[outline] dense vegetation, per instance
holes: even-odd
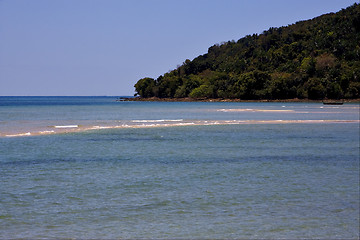
[[[187,60],[176,69],[164,74],[156,79],[146,78],[141,79],[135,84],[136,94],[144,98],[152,97],[167,98],[228,98],[251,99],[282,99],[299,98],[320,99],[359,98],[360,90],[360,4],[355,4],[334,14],[330,13],[310,20],[298,22],[287,27],[271,28],[259,35],[249,35],[237,41],[230,41],[214,45],[208,49],[208,53],[199,56],[191,61]]]

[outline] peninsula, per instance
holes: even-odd
[[[248,35],[236,41],[229,41],[211,46],[206,54],[198,56],[192,60],[187,59],[181,66],[160,76],[156,79],[146,77],[141,79],[135,84],[136,100],[178,100],[182,101],[195,100],[224,99],[228,101],[253,100],[268,101],[288,99],[308,100],[339,99],[360,99],[360,4],[355,4],[336,13],[330,13],[305,21],[301,21],[285,27],[271,28],[261,34]]]

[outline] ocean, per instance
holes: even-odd
[[[76,238],[87,239],[171,238],[212,239],[285,239],[359,239],[359,103],[351,103],[335,106],[318,103],[267,103],[251,102],[241,103],[219,102],[128,102],[116,101],[118,97],[0,97],[0,239]]]

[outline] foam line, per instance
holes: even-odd
[[[137,123],[141,123],[156,122],[180,122],[184,120],[182,119],[160,119],[158,120],[132,120],[132,122]]]
[[[76,125],[60,125],[58,126],[54,126],[54,128],[77,128],[80,126]]]
[[[29,132],[25,133],[13,134],[5,135],[7,137],[14,137],[27,136],[31,136],[31,133]]]

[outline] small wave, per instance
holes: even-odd
[[[25,133],[13,134],[5,135],[7,137],[14,137],[27,136],[31,136],[31,133],[29,132]]]
[[[52,130],[50,131],[40,131],[39,134],[49,134],[54,133],[56,132]]]
[[[138,123],[159,122],[180,122],[184,120],[182,119],[161,119],[157,120],[133,120],[130,122]]]
[[[90,128],[91,130],[96,129],[108,129],[113,127],[109,126],[92,126],[94,127]]]
[[[216,111],[227,112],[294,112],[294,110],[275,110],[259,109],[219,109]]]
[[[59,128],[57,129],[64,128],[77,128],[80,126],[76,125],[56,125],[58,126],[54,126],[54,128]]]

